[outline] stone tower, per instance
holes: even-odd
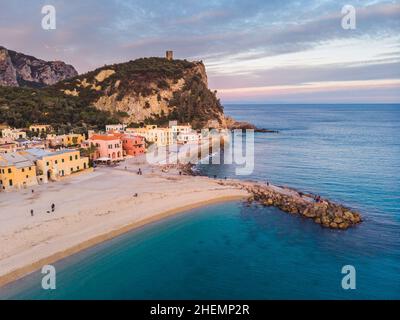
[[[166,51],[166,59],[170,61],[173,60],[173,51]]]

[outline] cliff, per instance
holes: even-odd
[[[220,124],[224,122],[223,109],[215,93],[209,90],[205,65],[201,62],[191,62],[184,60],[170,60],[162,58],[142,58],[132,61],[106,66],[69,80],[63,81],[54,85],[55,89],[69,96],[77,97],[100,110],[109,112],[123,118],[124,123],[165,123],[169,120],[177,120],[183,123],[187,122],[198,128],[205,126],[211,119]]]
[[[29,87],[36,88],[54,84],[60,81],[77,76],[78,74],[74,67],[63,62],[59,61],[46,61],[30,56],[10,50],[0,46],[0,86],[25,87]]]
[[[63,130],[77,128],[81,131],[88,128],[104,129],[104,123],[121,122],[134,125],[142,123],[164,125],[170,120],[177,120],[182,123],[191,123],[194,128],[204,128],[212,123],[213,127],[226,126],[222,107],[214,92],[209,90],[206,71],[203,63],[198,61],[194,62],[161,58],[143,58],[123,63],[105,66],[78,76],[74,68],[61,62],[47,62],[0,47],[0,123],[4,122],[19,127],[38,122],[48,123]]]

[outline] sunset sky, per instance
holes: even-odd
[[[210,88],[217,90],[222,102],[271,103],[315,103],[400,102],[400,1],[354,0],[339,1],[329,0],[310,1],[298,0],[217,0],[205,1],[173,0],[165,1],[143,0],[85,0],[54,1],[20,0],[0,0],[0,45],[47,60],[62,60],[75,66],[80,74],[103,65],[130,60],[145,56],[163,56],[167,49],[174,50],[176,58],[204,61],[208,72]],[[54,5],[57,11],[57,30],[43,30],[41,26],[41,10],[44,5]],[[344,30],[341,26],[341,9],[346,3],[356,7],[357,26],[355,30]]]

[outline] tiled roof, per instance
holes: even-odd
[[[102,140],[106,141],[119,140],[119,138],[115,136],[101,135],[92,135],[89,140]]]

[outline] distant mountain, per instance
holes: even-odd
[[[52,85],[60,81],[77,76],[78,74],[74,67],[63,62],[59,61],[46,61],[30,56],[10,50],[0,46],[0,86],[25,87],[38,88],[49,85]]]

